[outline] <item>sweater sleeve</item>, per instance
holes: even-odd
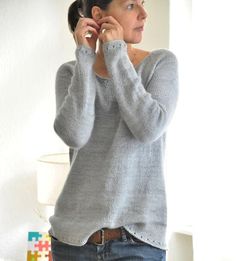
[[[54,122],[54,130],[63,141],[70,147],[79,149],[84,146],[87,142],[91,134],[93,128],[95,115],[95,97],[96,95],[95,78],[92,67],[94,62],[95,52],[90,48],[80,45],[82,46],[77,47],[75,52],[76,60],[75,66],[72,68],[67,64],[60,65],[56,75],[56,116]]]
[[[124,121],[134,136],[140,141],[146,143],[151,143],[157,140],[166,130],[173,116],[177,104],[178,94],[178,82],[177,61],[175,55],[171,52],[165,49],[156,63],[153,74],[148,84],[144,87],[142,83],[141,78],[137,73],[133,65],[130,61],[127,52],[127,44],[122,40],[114,40],[103,44],[103,48],[106,65],[113,82],[115,96],[119,106],[121,116]]]

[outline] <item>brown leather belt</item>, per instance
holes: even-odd
[[[120,228],[112,229],[106,228],[104,228],[99,230],[94,233],[89,237],[88,242],[98,245],[103,245],[106,241],[111,240],[118,239],[122,238],[122,229]]]

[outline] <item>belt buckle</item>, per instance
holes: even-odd
[[[95,243],[95,244],[100,246],[103,245],[104,245],[105,241],[104,230],[102,229],[100,229],[101,233],[102,242],[100,243]]]

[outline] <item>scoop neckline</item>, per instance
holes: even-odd
[[[153,52],[152,50],[147,56],[144,56],[146,57],[142,60],[136,65],[134,67],[136,70],[139,66],[143,65],[141,64],[145,62],[144,61],[150,57]],[[99,75],[95,72],[94,72],[97,78],[104,80],[109,80],[113,79],[109,77],[110,78],[104,77],[103,77]]]

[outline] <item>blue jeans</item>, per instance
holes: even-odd
[[[122,236],[122,238],[113,240],[106,241],[104,245],[98,245],[88,242],[82,246],[74,246],[63,243],[52,237],[51,240],[51,244],[53,261],[117,261],[166,261],[166,250],[160,249],[152,246],[144,242],[140,241],[135,241],[136,239],[126,231]]]

